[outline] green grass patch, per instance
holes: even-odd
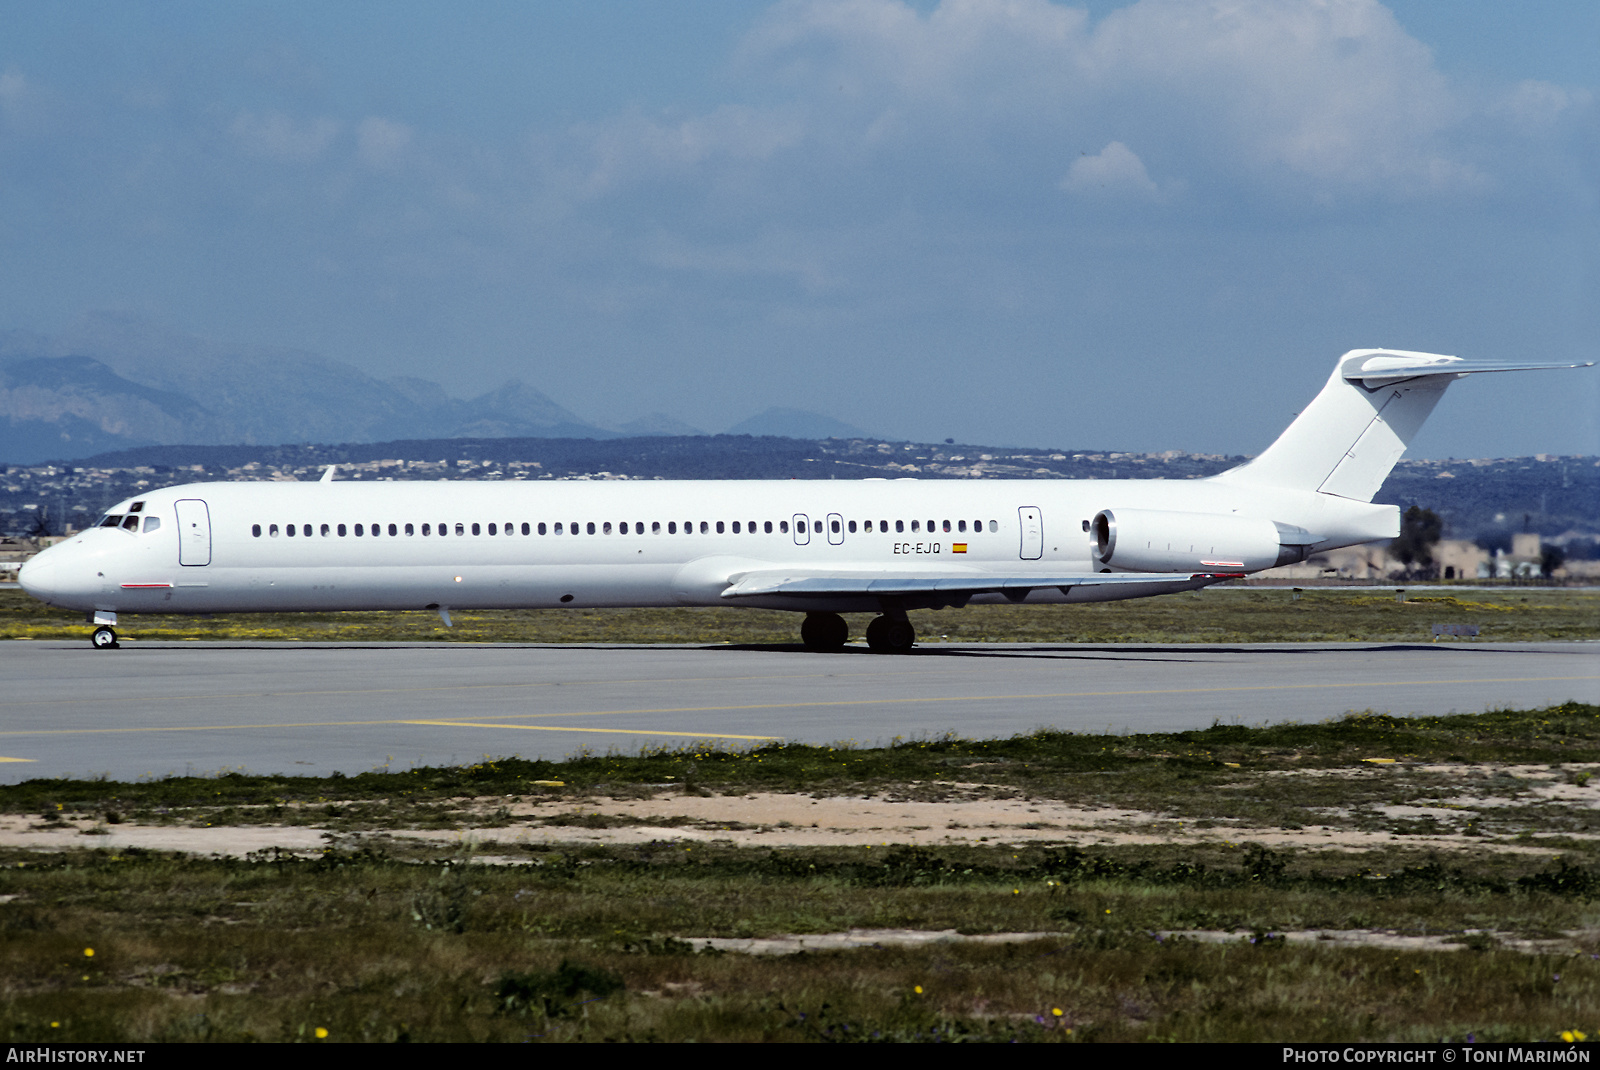
[[[153,853],[88,851],[45,857],[11,852],[0,858],[0,1005],[9,1042],[272,1041],[329,1041],[706,1040],[759,1041],[1108,1040],[1327,1041],[1554,1040],[1564,1028],[1595,1031],[1600,965],[1588,943],[1561,954],[1520,954],[1477,932],[1487,921],[1541,934],[1592,926],[1596,873],[1542,861],[1485,868],[1424,862],[1379,875],[1341,858],[1238,849],[1230,857],[1198,858],[1170,850],[1093,855],[1056,849],[738,851],[659,845],[530,852],[526,865],[482,866],[447,857],[405,862],[366,850],[307,859],[204,860]],[[776,957],[699,953],[693,938],[839,931],[856,926],[1037,933],[1028,943],[883,947]],[[1399,952],[1377,948],[1285,946],[1277,931],[1321,927],[1461,934],[1462,952]],[[1239,938],[1215,945],[1160,934],[1191,928],[1232,929]]]
[[[136,782],[38,780],[0,789],[0,808],[51,825],[65,820],[304,823],[337,830],[324,850],[307,857],[275,849],[236,859],[133,850],[0,851],[0,1020],[10,1042],[279,1041],[1323,1041],[1556,1040],[1564,1029],[1600,1034],[1600,867],[1587,798],[1557,804],[1547,789],[1588,791],[1587,765],[1600,761],[1600,707],[1570,703],[1541,710],[1413,719],[1363,714],[1323,723],[1122,736],[1037,733],[1008,740],[921,739],[878,748],[774,746],[739,752],[705,747],[319,778],[227,776]],[[772,790],[963,798],[992,794],[1068,800],[1199,822],[1381,824],[1392,807],[1447,806],[1470,794],[1483,850],[1437,850],[1397,838],[1373,849],[1276,847],[1234,838],[1115,847],[1059,843],[762,848],[666,838],[631,846],[517,843],[511,806],[530,800],[657,796],[663,788],[697,794]],[[852,928],[1032,934],[1026,942],[881,946],[778,957],[706,952],[696,940],[842,932]],[[1284,942],[1283,931],[1368,931],[1449,937],[1457,952]],[[384,837],[383,829],[503,826],[490,866],[466,849]],[[617,822],[575,806],[567,824],[602,829]],[[1528,953],[1517,942],[1558,938],[1562,950]],[[1230,933],[1220,944],[1171,934],[1198,931]]]

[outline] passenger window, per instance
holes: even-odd
[[[320,536],[326,537],[330,535],[331,527],[327,524],[322,524],[320,527]]]
[[[521,534],[525,536],[529,535],[531,532],[530,524],[524,521],[521,525]],[[543,533],[541,529],[541,534]]]
[[[297,534],[296,525],[290,524],[285,526],[285,532],[288,537],[293,537]]]
[[[427,523],[421,524],[421,533],[423,536],[427,536],[431,535],[431,525]],[[342,529],[340,534],[343,534]]]
[[[376,537],[381,535],[381,525],[377,524],[373,524],[369,526],[370,535]]]
[[[853,520],[848,522],[847,528],[850,533],[855,533],[857,530],[857,522]]]
[[[773,525],[771,521],[765,521],[763,529],[765,533],[772,533],[773,529]]]
[[[661,526],[660,522],[651,522],[651,533],[658,536],[661,532]]]
[[[700,521],[700,534],[709,534],[709,524],[705,521]]]
[[[415,529],[413,523],[408,523],[404,525],[404,531],[407,536],[415,536]]]
[[[338,524],[336,529],[338,537],[346,537],[347,533],[346,524]]]
[[[823,530],[823,523],[820,519],[814,522],[814,531],[820,534]]]
[[[789,522],[785,520],[779,522],[780,533],[788,533],[789,529]]]
[[[958,531],[964,533],[967,529],[967,522],[964,520],[958,520]]]
[[[736,534],[741,533],[741,526],[739,521],[733,521],[731,527],[732,533]],[[719,524],[719,531],[720,529],[720,522]]]
[[[252,524],[252,535],[258,538],[261,536],[262,532],[261,526],[258,524]]]
[[[559,535],[563,534],[563,525],[560,521],[554,524],[554,534]]]
[[[725,533],[725,527],[724,522],[719,520],[715,524],[716,533],[720,534]]]
[[[602,533],[608,535],[612,533],[612,522],[603,522]],[[591,532],[592,530],[592,524],[591,526]]]
[[[677,526],[676,522],[668,522],[668,534],[677,534]]]
[[[992,533],[996,532],[998,529],[997,521],[991,519],[988,523],[989,531]]]
[[[841,532],[841,524],[839,520],[835,519],[829,522],[832,533],[837,534]]]
[[[911,523],[911,532],[919,532],[919,521],[913,520]]]
[[[950,520],[946,519],[942,521],[942,530],[948,534],[952,529]]]
[[[498,534],[497,526],[494,522],[487,525],[487,533],[492,536]],[[474,534],[478,533],[475,529]]]
[[[547,530],[546,523],[540,522],[537,526],[537,531],[539,535],[547,535]]]
[[[279,533],[279,527],[275,524],[271,524],[269,527],[269,537],[277,537]]]
[[[461,522],[456,522],[454,532],[456,536],[464,536],[466,533],[465,525]]]
[[[471,535],[477,536],[481,534],[481,525],[475,522],[471,526]]]
[[[592,535],[596,533],[596,526],[594,522],[586,522],[586,533]]]

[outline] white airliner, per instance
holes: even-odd
[[[174,486],[119,503],[95,526],[33,557],[18,576],[25,590],[48,604],[86,611],[96,648],[115,648],[118,614],[430,609],[449,623],[451,608],[744,606],[804,612],[801,636],[809,648],[838,648],[848,641],[843,612],[877,612],[865,635],[874,651],[907,651],[916,639],[906,611],[977,604],[1093,602],[1186,591],[1305,558],[1315,551],[1398,536],[1399,510],[1370,501],[1450,382],[1470,373],[1592,366],[1470,362],[1451,356],[1368,348],[1343,355],[1324,389],[1265,453],[1213,478],[1179,481],[916,481],[334,482],[332,467],[319,483],[237,482]]]

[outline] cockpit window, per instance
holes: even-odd
[[[131,504],[129,508],[129,513],[137,513],[141,512],[145,503],[142,500]]]
[[[139,527],[139,517],[136,515],[128,515],[123,523],[123,527],[131,531],[137,531]]]
[[[115,528],[120,526],[124,518],[121,514],[107,514],[101,521],[99,526]]]
[[[143,533],[149,533],[158,530],[161,525],[161,518],[154,516],[148,515],[144,517],[143,526]]]

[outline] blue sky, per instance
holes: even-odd
[[[12,3],[0,49],[0,328],[62,333],[94,310],[128,311],[213,340],[308,349],[383,375],[422,375],[465,397],[519,376],[587,419],[612,424],[658,410],[716,432],[772,405],[819,410],[883,436],[1108,449],[1259,452],[1316,390],[1344,349],[1380,345],[1492,359],[1593,359],[1600,348],[1600,5],[1149,0],[1076,6],[1044,2],[530,3]],[[1454,388],[1412,451],[1424,457],[1600,452],[1600,369],[1467,380]]]

